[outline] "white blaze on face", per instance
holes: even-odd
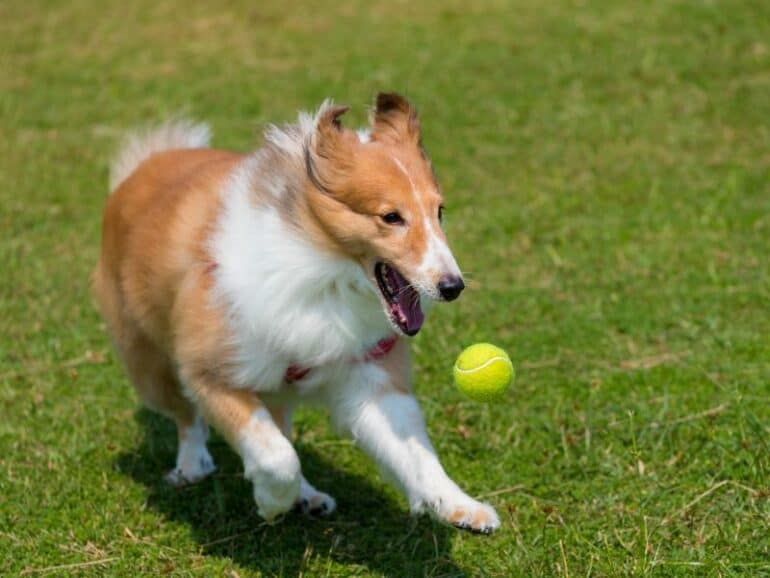
[[[427,275],[434,271],[439,271],[439,277],[447,275],[460,277],[461,275],[458,265],[447,244],[438,233],[433,222],[426,215],[424,223],[427,233],[427,247],[421,264],[419,269]]]
[[[419,274],[429,282],[424,285],[434,297],[438,297],[436,285],[439,279],[444,276],[462,276],[459,267],[445,240],[439,231],[435,222],[428,213],[412,178],[403,163],[397,158],[393,157],[394,162],[399,169],[409,180],[416,203],[420,209],[426,236],[426,246],[421,263],[418,267]]]

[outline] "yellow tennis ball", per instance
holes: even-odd
[[[511,360],[505,351],[493,345],[486,343],[478,343],[468,347],[458,356],[453,369],[455,383],[459,390],[474,401],[492,402],[501,398],[514,379],[515,373]]]

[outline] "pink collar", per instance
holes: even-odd
[[[351,363],[373,361],[381,359],[388,355],[398,341],[398,337],[395,333],[382,339],[364,353],[363,357],[351,359]],[[285,383],[292,383],[303,379],[312,369],[292,364],[287,369],[284,378]]]

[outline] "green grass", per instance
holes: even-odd
[[[5,0],[0,9],[0,574],[126,576],[759,576],[770,572],[770,3],[746,0],[475,2],[339,2],[126,2]],[[492,537],[471,536],[407,514],[405,501],[382,482],[367,459],[328,428],[324,414],[308,410],[298,416],[297,443],[308,477],[322,488],[335,487],[340,511],[327,522],[290,517],[274,528],[261,525],[237,458],[220,439],[212,447],[221,472],[197,486],[175,492],[161,481],[175,454],[171,424],[140,409],[88,295],[88,274],[96,258],[110,151],[122,130],[181,111],[213,123],[216,145],[248,150],[266,122],[288,120],[328,96],[355,106],[351,120],[363,121],[367,102],[381,88],[405,91],[421,109],[426,140],[445,190],[449,232],[460,264],[469,272],[470,288],[457,304],[438,308],[415,341],[417,388],[436,445],[450,474],[473,495],[487,495],[502,516],[502,529]],[[504,403],[486,407],[463,399],[450,384],[450,365],[461,347],[482,339],[509,349],[519,372],[516,386]]]

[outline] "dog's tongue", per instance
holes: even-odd
[[[415,290],[410,287],[401,292],[397,298],[397,302],[399,307],[403,313],[406,320],[405,325],[405,332],[410,335],[416,334],[420,329],[424,320],[424,314],[420,305],[420,296]]]
[[[424,321],[424,314],[420,305],[420,298],[419,293],[412,288],[401,274],[390,268],[391,282],[397,287],[395,307],[397,308],[397,315],[405,332],[409,335],[415,335],[420,329]]]

